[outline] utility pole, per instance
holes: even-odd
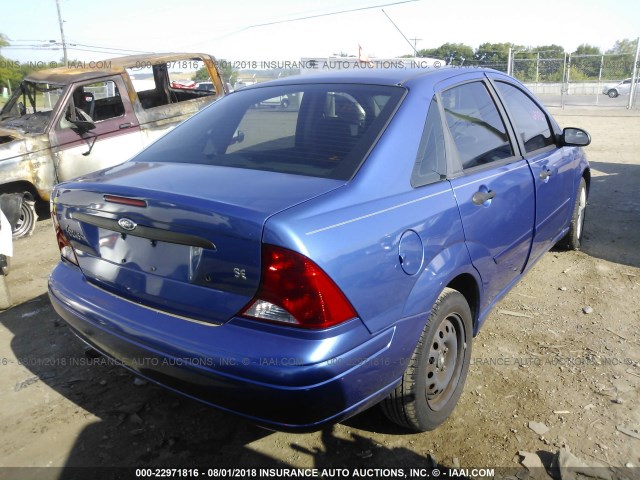
[[[633,106],[635,98],[637,92],[638,84],[637,70],[638,60],[640,56],[640,37],[638,37],[637,41],[634,65],[633,68],[631,87],[627,108],[631,109]]]
[[[68,61],[66,41],[65,39],[63,27],[63,22],[61,14],[60,5],[60,0],[56,0],[57,11],[58,15],[60,31],[63,49],[63,59],[65,66],[68,66]]]
[[[423,39],[419,38],[411,38],[413,39],[409,39],[413,41],[414,45],[414,51],[417,52],[417,41],[421,41]]]

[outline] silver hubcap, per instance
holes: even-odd
[[[464,329],[463,322],[457,314],[452,314],[441,322],[430,347],[426,375],[426,398],[429,405],[432,409],[437,411],[444,407],[455,390],[462,366],[464,355]]]
[[[577,224],[577,238],[580,239],[582,235],[583,224],[584,222],[584,213],[586,206],[586,189],[582,188],[579,193],[578,215]]]

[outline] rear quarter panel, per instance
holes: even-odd
[[[330,275],[346,295],[370,331],[377,332],[408,316],[428,312],[438,295],[451,279],[462,272],[476,276],[466,251],[458,208],[448,181],[442,181],[418,188],[411,187],[410,180],[427,112],[433,93],[429,88],[417,88],[409,92],[391,123],[352,181],[337,190],[274,216],[267,221],[263,241],[293,249],[311,258]],[[401,236],[408,231],[416,232],[422,244],[423,256],[417,273],[409,275],[402,269],[399,247]]]

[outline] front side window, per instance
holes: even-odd
[[[137,157],[138,161],[197,163],[341,179],[350,179],[361,164],[406,91],[400,87],[349,84],[345,85],[315,85],[278,86],[243,89],[227,96],[176,128]]]
[[[513,156],[513,151],[505,126],[495,105],[484,83],[480,82],[473,82],[451,88],[441,94],[447,124],[456,146],[462,167],[466,169],[504,159]]]
[[[531,152],[544,147],[554,144],[554,137],[550,128],[547,117],[543,110],[528,97],[523,91],[512,85],[507,83],[497,81],[496,87],[508,110],[516,132],[524,145],[526,152]]]
[[[74,108],[82,111],[83,116],[95,123],[124,116],[125,110],[123,102],[121,98],[119,90],[115,82],[110,80],[75,87],[72,93],[72,99],[67,107],[65,115],[61,118],[59,128],[63,129],[73,127],[71,120],[77,118],[78,114],[76,109],[74,115]]]

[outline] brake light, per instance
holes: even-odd
[[[147,207],[147,202],[144,200],[133,198],[119,196],[113,195],[104,195],[103,199],[107,202],[125,205],[130,206],[145,208]]]
[[[78,261],[75,252],[68,239],[61,227],[57,218],[56,205],[53,199],[50,203],[50,207],[53,225],[59,250],[62,258],[78,266]]]
[[[298,327],[312,329],[321,329],[336,325],[357,316],[352,306],[337,286],[320,267],[305,256],[287,249],[270,245],[262,245],[262,276],[258,292],[240,314],[247,317],[286,324]]]

